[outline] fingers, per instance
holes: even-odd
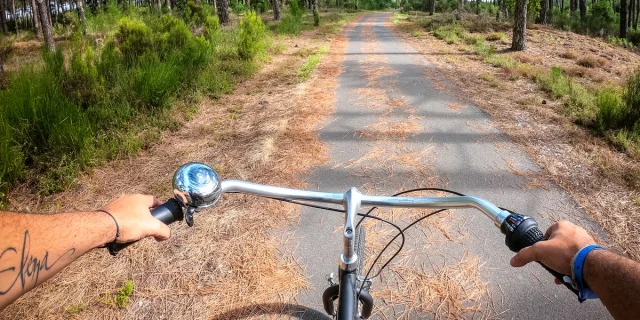
[[[153,196],[149,195],[136,194],[135,197],[138,198],[140,204],[142,204],[147,208],[154,208],[162,204],[158,199]]]
[[[562,280],[558,278],[554,278],[554,281],[556,285],[561,285],[563,284]]]
[[[157,223],[157,227],[155,228],[155,232],[151,234],[155,239],[157,241],[163,241],[169,239],[171,235],[171,229],[166,225],[159,220],[156,219]]]
[[[558,229],[560,225],[558,222],[556,222],[547,229],[544,236],[545,239],[549,239],[553,233],[555,233]]]
[[[548,241],[541,241],[529,247],[524,248],[521,250],[511,259],[510,264],[514,267],[521,267],[531,262],[535,261],[539,261],[543,258],[541,252],[543,252],[545,248],[548,245]]]
[[[151,208],[155,208],[163,204],[158,198],[154,197],[153,198],[153,204]]]

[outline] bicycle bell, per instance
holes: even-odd
[[[173,181],[174,195],[177,200],[187,209],[185,220],[189,226],[193,226],[193,214],[203,209],[208,208],[214,205],[220,197],[222,192],[220,184],[221,180],[217,173],[212,168],[205,164],[197,162],[192,162],[183,165],[176,170]]]

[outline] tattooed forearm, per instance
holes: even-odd
[[[68,256],[69,258],[73,256],[76,250],[75,248],[71,248],[61,255],[54,261],[49,261],[49,251],[45,251],[44,255],[40,258],[30,254],[31,245],[29,232],[28,230],[24,232],[22,248],[19,252],[15,247],[5,248],[0,255],[0,265],[4,259],[8,260],[12,257],[20,256],[20,260],[16,261],[15,265],[0,270],[0,278],[8,277],[11,281],[8,281],[8,287],[4,288],[0,288],[0,296],[6,294],[14,288],[18,284],[23,292],[26,289],[30,286],[34,286],[38,284],[38,279],[41,271],[47,271],[54,267],[63,257]]]

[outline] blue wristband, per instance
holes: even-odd
[[[605,250],[605,248],[601,246],[597,245],[588,245],[580,250],[575,255],[572,261],[572,268],[574,280],[578,287],[578,296],[580,301],[583,301],[587,299],[596,299],[598,298],[596,294],[588,288],[587,284],[584,281],[583,275],[584,263],[588,254],[594,250]]]

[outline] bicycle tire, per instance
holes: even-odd
[[[360,277],[360,276],[365,277],[365,244],[366,232],[364,226],[361,225],[357,230],[355,234],[354,242],[355,246],[355,251],[358,257],[357,276]]]
[[[355,252],[358,257],[358,265],[356,269],[356,279],[360,278],[365,276],[364,270],[365,266],[365,242],[366,232],[364,227],[362,225],[358,227],[354,237]],[[354,319],[360,319],[359,312],[360,314],[360,302],[357,298],[355,301],[355,308],[356,314],[354,315]],[[356,290],[360,290],[360,286],[356,280]]]

